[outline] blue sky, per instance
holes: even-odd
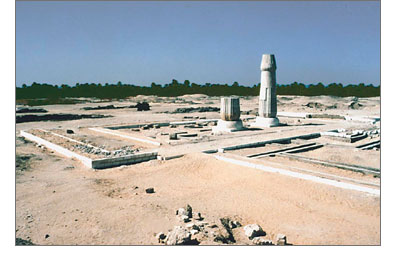
[[[232,83],[236,81],[243,85],[252,86],[260,81],[259,65],[262,53],[275,53],[277,64],[277,83],[286,84],[296,81],[308,84],[321,82],[325,84],[336,82],[345,84],[360,83],[378,85],[380,81],[380,2],[266,2],[178,2],[16,2],[16,86],[33,82],[72,85],[78,82],[115,83],[119,81],[137,85],[149,85],[153,82],[164,84],[176,79],[181,82],[187,79],[197,83]]]

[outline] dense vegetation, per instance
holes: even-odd
[[[172,97],[173,96],[179,96],[187,94],[205,94],[211,96],[226,96],[230,95],[249,96],[255,96],[259,95],[259,84],[251,87],[239,85],[236,81],[232,85],[222,84],[213,84],[207,83],[203,85],[199,85],[185,80],[183,84],[173,79],[171,83],[163,85],[152,83],[150,87],[139,86],[121,83],[113,84],[106,83],[105,85],[90,83],[80,84],[78,82],[75,86],[63,85],[59,86],[55,85],[34,83],[30,86],[24,85],[16,88],[16,100],[29,99],[44,99],[59,100],[68,97],[94,97],[102,99],[119,99],[131,96],[144,95],[152,95]],[[362,83],[357,85],[345,85],[333,83],[325,86],[321,83],[314,85],[306,85],[295,82],[288,85],[277,85],[277,95],[292,95],[309,96],[328,95],[344,97],[350,96],[363,97],[369,97],[380,96],[380,86],[366,85]],[[64,104],[67,104],[62,100]]]

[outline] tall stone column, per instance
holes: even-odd
[[[279,125],[279,121],[277,117],[277,107],[276,84],[276,63],[275,58],[273,54],[263,54],[260,68],[261,70],[261,80],[259,100],[259,115],[256,119],[256,122],[251,126],[260,127],[273,127]]]
[[[224,97],[222,98],[221,99],[221,108],[220,112],[221,118],[217,123],[217,126],[213,127],[212,131],[215,132],[231,132],[240,130],[244,129],[243,126],[242,122],[240,119],[240,109],[239,98],[237,97]]]

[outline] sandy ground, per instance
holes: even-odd
[[[286,234],[289,243],[296,245],[380,245],[380,197],[356,191],[342,189],[276,174],[268,173],[223,162],[200,152],[205,149],[215,148],[259,140],[309,133],[323,129],[364,127],[360,124],[350,124],[343,121],[324,121],[318,126],[291,126],[222,136],[200,144],[194,143],[172,147],[169,153],[181,151],[187,153],[184,157],[168,161],[150,161],[134,165],[102,170],[90,170],[75,160],[65,158],[48,150],[39,149],[32,143],[26,142],[18,136],[18,131],[36,128],[57,129],[136,123],[146,121],[180,121],[185,116],[204,116],[208,118],[218,118],[218,112],[165,115],[161,112],[173,110],[181,106],[219,106],[219,98],[208,98],[204,96],[187,96],[178,100],[180,104],[160,102],[151,104],[153,111],[139,112],[122,109],[85,111],[79,109],[85,106],[97,106],[97,103],[44,106],[50,113],[109,114],[114,117],[101,119],[89,119],[59,122],[38,122],[17,124],[16,154],[19,159],[16,171],[16,237],[29,240],[38,245],[153,245],[158,243],[154,236],[158,232],[171,230],[178,223],[175,217],[175,210],[189,204],[209,222],[228,216],[236,218],[244,225],[258,223],[267,234],[266,238],[273,240],[278,233]],[[352,98],[308,97],[279,96],[279,111],[310,112],[365,116],[379,116],[379,98],[360,99],[363,108],[356,110],[347,109]],[[329,169],[325,172],[380,184],[380,178]],[[379,168],[379,151],[362,152],[369,159],[360,163]],[[256,98],[241,99],[241,110],[246,111],[256,109]],[[240,228],[235,230],[236,244],[251,244]],[[277,157],[268,159],[292,166],[302,164]],[[318,102],[324,105],[321,110],[303,106],[310,102]],[[325,148],[309,153],[313,157],[321,157],[326,153]],[[110,103],[116,105],[128,105],[137,101],[140,97],[121,102]],[[340,155],[337,161],[355,161],[354,156],[344,157]],[[150,194],[144,193],[147,187],[154,187],[156,193]],[[331,156],[339,155],[333,147],[329,152]],[[310,169],[317,169],[317,166],[304,165]],[[326,108],[336,104],[338,109]],[[201,244],[219,244],[208,241]],[[187,104],[188,100],[196,104]],[[148,97],[153,101],[158,98]],[[350,151],[345,147],[345,154]],[[311,123],[306,120],[301,123]],[[290,129],[297,128],[297,132]]]

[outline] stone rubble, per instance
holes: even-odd
[[[154,188],[149,188],[145,189],[145,192],[151,194],[151,193],[155,193],[155,192]]]
[[[263,236],[265,235],[265,233],[259,225],[255,224],[249,224],[244,227],[245,235],[251,240],[256,237]]]
[[[278,234],[274,242],[267,238],[263,238],[266,234],[259,225],[255,224],[246,225],[243,229],[241,223],[237,220],[227,217],[220,218],[219,220],[209,222],[205,221],[199,212],[193,212],[192,208],[189,204],[184,207],[177,209],[175,213],[178,223],[173,229],[166,234],[162,232],[157,233],[155,237],[160,244],[171,245],[197,245],[201,243],[206,244],[212,244],[216,242],[220,244],[236,244],[238,240],[241,244],[264,245],[286,245],[286,236],[282,234]],[[240,237],[243,231],[248,238],[236,240],[235,236]],[[233,230],[237,230],[238,234],[234,235]]]
[[[256,245],[273,245],[272,241],[264,238],[262,237],[255,237],[252,239],[252,243]]]
[[[191,240],[191,238],[192,234],[185,228],[181,226],[175,226],[172,231],[170,231],[165,242],[166,245],[181,245],[188,244]]]
[[[156,238],[157,238],[159,243],[165,243],[166,235],[162,232],[158,232],[160,233],[156,234]]]
[[[98,156],[115,157],[120,157],[128,155],[134,154],[140,150],[134,148],[130,146],[124,146],[121,148],[117,150],[111,151],[107,151],[100,148],[101,147],[98,148],[91,146],[79,144],[76,144],[72,146],[74,147],[74,148],[86,153],[91,154],[100,155]]]
[[[241,227],[241,226],[240,222],[236,221],[231,221],[233,220],[229,221],[229,227],[232,229],[239,227]]]
[[[285,235],[283,234],[277,234],[276,240],[276,244],[279,245],[285,245],[287,244],[287,240]]]

